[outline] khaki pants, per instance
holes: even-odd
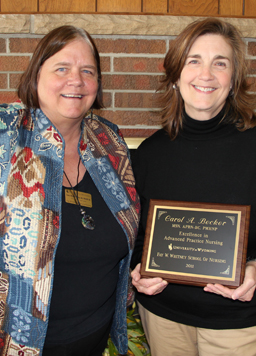
[[[149,343],[152,356],[256,356],[256,327],[240,329],[217,330],[200,328],[189,326],[174,322],[158,316],[150,312],[137,302],[142,322],[147,339]]]

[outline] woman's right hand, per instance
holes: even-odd
[[[131,275],[132,279],[132,283],[140,293],[143,293],[149,295],[155,295],[160,293],[165,289],[168,284],[168,282],[159,277],[153,278],[141,278],[140,269],[141,271],[141,264],[138,264],[132,272]]]

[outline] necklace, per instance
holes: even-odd
[[[93,219],[90,215],[86,214],[86,212],[81,206],[78,196],[78,192],[75,191],[65,171],[64,172],[65,176],[72,190],[72,194],[74,198],[76,203],[79,207],[82,217],[81,221],[84,228],[91,230],[94,230],[95,226],[94,220]],[[79,171],[79,167],[81,159],[81,156],[79,159],[78,166],[77,170],[78,170],[77,179],[77,183],[78,185]]]

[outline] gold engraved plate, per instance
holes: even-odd
[[[92,198],[91,194],[77,191],[79,201],[81,206],[92,208]],[[73,193],[71,189],[65,189],[65,201],[70,204],[74,204],[77,205],[76,199],[74,197]]]
[[[216,283],[235,288],[242,284],[244,278],[251,206],[245,205],[223,204],[211,203],[159,200],[150,200],[142,259],[141,272],[142,277],[162,277],[171,283],[204,286],[208,283]]]

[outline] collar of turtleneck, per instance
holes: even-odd
[[[214,117],[209,120],[202,121],[191,118],[184,110],[183,117],[183,127],[180,131],[180,135],[187,138],[200,140],[214,138],[221,136],[226,135],[232,131],[236,130],[235,125],[226,123],[222,120],[225,113],[225,105],[224,108]]]

